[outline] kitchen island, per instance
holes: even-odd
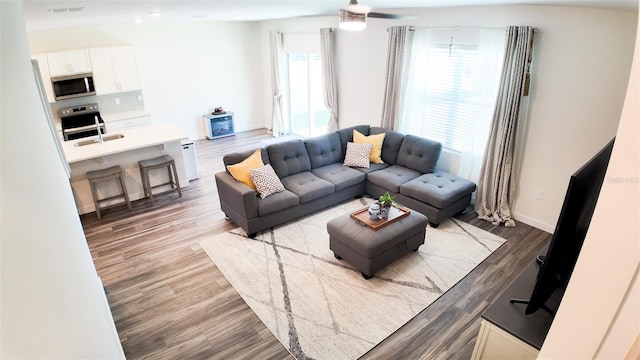
[[[185,187],[189,185],[186,174],[181,141],[188,138],[183,132],[171,125],[163,124],[124,129],[103,135],[106,141],[100,143],[97,136],[62,142],[62,148],[70,169],[70,179],[79,215],[95,211],[91,190],[85,174],[89,171],[105,169],[112,166],[119,165],[124,171],[127,190],[131,201],[143,198],[144,194],[138,165],[138,161],[165,155],[171,155],[175,160],[180,186]],[[101,199],[121,193],[119,187],[115,181],[98,184],[98,193]],[[166,182],[168,174],[164,171],[158,171],[150,174],[152,184]],[[162,191],[161,188],[155,191]]]

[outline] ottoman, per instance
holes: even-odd
[[[364,225],[357,222],[347,214],[330,220],[327,224],[327,230],[330,236],[330,247],[337,259],[343,259],[362,273],[365,279],[371,278],[375,272],[411,251],[416,251],[425,239],[425,233],[428,222],[427,217],[416,211],[411,210],[409,215],[377,230],[371,229]]]

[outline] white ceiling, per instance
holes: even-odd
[[[288,18],[304,16],[337,16],[338,10],[348,4],[348,0],[294,0],[284,1],[262,0],[74,0],[70,1],[58,0],[24,0],[25,18],[27,29],[34,30],[91,25],[99,25],[132,22],[135,18],[144,22],[151,21],[249,21]],[[383,12],[388,9],[393,13],[403,13],[402,8],[417,8],[463,6],[513,4],[542,5],[570,5],[638,10],[638,0],[361,0],[359,4],[372,6],[373,11]],[[70,11],[52,12],[51,9],[73,9],[82,7],[82,11]],[[151,12],[160,12],[162,16],[151,16]]]

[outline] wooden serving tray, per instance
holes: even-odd
[[[368,213],[368,206],[360,210],[354,212],[350,214],[350,217],[360,224],[365,225],[375,231],[388,225],[396,221],[409,215],[410,214],[410,210],[404,207],[400,206],[396,208],[392,206],[388,218],[385,220],[380,219],[378,220],[371,220]]]

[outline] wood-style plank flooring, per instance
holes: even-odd
[[[292,359],[288,352],[263,324],[236,292],[198,244],[201,240],[236,227],[221,212],[213,174],[223,170],[222,154],[256,147],[260,141],[270,138],[264,129],[240,133],[233,137],[195,141],[201,177],[183,189],[182,199],[173,194],[160,197],[153,206],[142,200],[134,202],[131,212],[124,207],[104,210],[102,220],[98,220],[94,212],[80,216],[89,246],[98,273],[104,286],[127,359]],[[550,240],[551,235],[524,224],[511,228],[496,226],[476,218],[472,209],[458,218],[509,240],[463,280],[404,326],[365,355],[364,359],[470,359],[480,322],[480,314],[524,269]]]

